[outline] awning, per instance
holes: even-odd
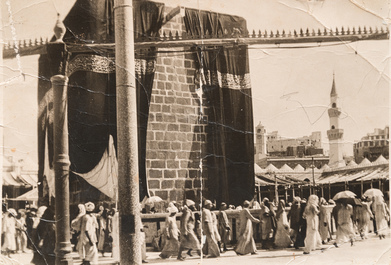
[[[8,200],[15,201],[38,201],[38,189],[36,188],[33,189],[15,198],[8,199]]]
[[[18,176],[16,172],[3,172],[3,185],[6,186],[37,186],[37,179],[38,179],[37,175],[29,174],[25,174],[19,175]]]

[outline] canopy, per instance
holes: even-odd
[[[74,172],[76,174],[82,177],[90,184],[112,199],[116,199],[118,178],[118,164],[115,152],[114,142],[112,137],[110,134],[109,141],[109,145],[97,166],[88,173],[82,174]]]
[[[17,201],[38,201],[38,189],[36,188],[33,189],[15,198],[8,199],[8,200]]]
[[[6,186],[37,186],[37,175],[31,174],[23,174],[19,175],[15,172],[3,172],[3,185]]]

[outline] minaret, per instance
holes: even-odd
[[[333,73],[333,80],[331,92],[330,94],[331,108],[328,109],[328,113],[330,121],[330,128],[327,132],[329,143],[330,148],[329,153],[329,166],[332,168],[342,167],[346,165],[343,156],[343,129],[339,129],[339,117],[341,113],[340,109],[337,104],[337,99],[338,97],[335,84],[335,77]]]
[[[255,163],[257,163],[262,159],[266,157],[266,131],[264,127],[260,122],[256,127],[256,152]]]

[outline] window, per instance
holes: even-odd
[[[337,104],[336,106],[336,103],[333,103],[332,106],[334,108],[336,108]]]
[[[335,126],[333,125],[332,124],[331,129],[335,129]]]

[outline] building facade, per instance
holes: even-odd
[[[354,158],[356,163],[360,163],[365,157],[372,162],[376,160],[380,155],[384,156],[387,160],[389,157],[389,126],[387,126],[383,129],[376,128],[373,133],[369,133],[365,136],[361,138],[361,140],[355,143],[353,149],[354,147]]]

